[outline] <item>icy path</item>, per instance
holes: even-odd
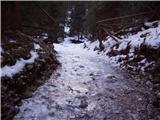
[[[105,57],[99,55],[92,51],[87,50],[82,48],[82,44],[61,43],[63,44],[55,44],[55,48],[58,52],[58,58],[62,64],[62,67],[54,74],[51,77],[45,84],[37,89],[33,94],[32,98],[24,100],[19,113],[15,116],[14,120],[147,120],[146,103],[145,95],[143,93],[145,89],[133,80],[126,77],[122,73],[115,70],[106,62]]]

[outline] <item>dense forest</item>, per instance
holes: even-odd
[[[5,120],[28,120],[32,119],[39,120],[130,120],[159,120],[160,118],[160,37],[160,2],[156,1],[147,1],[149,2],[141,1],[1,1],[1,45],[0,49],[1,55],[1,118]]]

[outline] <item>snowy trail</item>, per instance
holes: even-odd
[[[146,102],[146,98],[143,93],[145,89],[133,80],[126,77],[121,73],[116,71],[115,69],[110,66],[108,62],[106,62],[105,57],[99,55],[94,52],[83,49],[82,44],[60,43],[62,44],[55,44],[55,48],[58,53],[58,58],[62,64],[62,67],[55,72],[47,82],[36,90],[31,98],[24,100],[19,113],[15,116],[14,120],[147,120]]]

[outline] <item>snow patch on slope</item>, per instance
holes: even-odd
[[[130,35],[127,37],[125,37],[117,42],[111,38],[106,38],[106,39],[103,43],[105,47],[103,51],[97,53],[107,56],[107,58],[110,62],[111,63],[118,65],[125,64],[125,61],[129,60],[129,61],[134,59],[138,57],[136,52],[137,49],[140,50],[142,45],[145,45],[150,48],[154,49],[158,49],[160,46],[160,21],[156,21],[152,22],[149,22],[145,23],[145,25],[151,27],[148,29],[140,31],[136,34],[132,35]],[[151,61],[147,61],[147,59],[143,56],[141,55],[142,60],[139,62],[139,66],[142,71],[144,71],[144,68],[148,67],[150,65],[154,63]],[[99,47],[99,42],[97,39],[96,41],[91,43],[90,41],[85,42],[86,49],[87,48],[91,50],[95,50],[96,47]],[[157,23],[157,27],[156,27],[152,25],[156,23]],[[128,50],[126,49],[128,46]],[[124,52],[122,51],[123,49],[124,51]]]
[[[13,76],[14,75],[20,72],[21,71],[22,71],[26,64],[32,64],[35,60],[35,59],[39,57],[39,55],[37,54],[38,53],[31,50],[30,52],[31,56],[31,58],[27,60],[26,60],[22,58],[19,59],[21,60],[17,60],[15,64],[16,65],[11,66],[5,65],[2,69],[1,67],[1,72],[0,77],[6,76],[12,78]]]
[[[40,49],[41,48],[39,44],[34,43],[34,49]]]

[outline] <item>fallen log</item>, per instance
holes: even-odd
[[[55,22],[55,19],[51,16],[50,16],[48,12],[41,7],[41,6],[36,3],[34,4],[47,16],[49,16],[47,17],[51,19],[49,20],[53,20],[51,21]]]
[[[52,55],[53,54],[53,50],[47,45],[45,45],[47,44],[43,42],[43,40],[36,39],[19,31],[15,31],[17,32],[15,33],[21,37],[24,37],[29,39],[26,39],[30,41],[38,44],[42,47],[43,47],[46,52],[47,53]]]
[[[104,27],[103,29],[106,33],[106,34],[112,38],[117,42],[119,41],[117,40],[122,38],[115,36],[110,32],[106,29]]]
[[[122,27],[112,35],[116,35],[124,30],[132,27],[133,28],[143,26],[143,23],[140,23],[135,25],[133,24],[129,26],[130,25],[128,25],[124,27]]]
[[[149,12],[145,12],[141,13],[135,14],[123,16],[113,18],[101,20],[96,22],[96,24],[104,22],[113,21],[114,20],[123,19],[131,17],[133,17],[143,15],[151,13]]]

